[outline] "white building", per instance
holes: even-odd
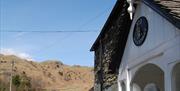
[[[91,51],[95,51],[95,81],[94,90],[97,91],[180,91],[180,0],[127,0],[118,0],[113,10],[100,34],[91,49]]]

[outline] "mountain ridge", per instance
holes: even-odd
[[[16,62],[15,63],[13,69],[13,75],[25,75],[29,78],[31,79],[31,88],[35,89],[39,88],[41,89],[45,89],[49,91],[53,90],[54,91],[89,91],[93,86],[93,79],[94,81],[93,72],[93,68],[91,67],[86,67],[77,65],[71,66],[63,64],[61,61],[57,60],[48,60],[43,62],[39,62],[29,61],[28,60],[19,58],[13,55],[6,55],[0,54],[0,74],[1,72],[0,79],[1,83],[0,84],[7,84],[9,83],[4,80],[8,80],[8,76],[9,76],[8,72],[9,72],[11,68],[10,64],[11,65],[12,60]],[[7,73],[6,75],[5,77],[5,73]],[[14,89],[16,88],[14,87],[13,87]]]

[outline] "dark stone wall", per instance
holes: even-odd
[[[101,85],[102,90],[111,86],[116,83],[117,83],[117,79],[119,67],[121,62],[122,54],[123,56],[124,49],[129,31],[131,22],[129,14],[127,10],[128,6],[129,6],[127,2],[125,0],[123,3],[123,9],[120,10],[122,11],[117,12],[116,18],[113,20],[110,26],[104,35],[99,42],[100,42],[98,46],[95,51],[95,70],[94,68],[95,74],[95,83],[100,83]]]

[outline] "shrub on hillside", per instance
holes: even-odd
[[[23,91],[27,89],[30,89],[31,87],[31,82],[30,78],[29,78],[25,75],[19,76],[21,75],[16,75],[12,77],[12,82],[15,87],[16,87],[17,91]]]
[[[14,86],[16,86],[17,89],[20,85],[22,83],[20,82],[21,80],[19,75],[16,75],[12,77],[12,82]]]

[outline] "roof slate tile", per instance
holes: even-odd
[[[164,11],[167,13],[168,13],[174,18],[178,20],[180,20],[180,0],[154,0],[154,1],[156,4],[157,5]]]

